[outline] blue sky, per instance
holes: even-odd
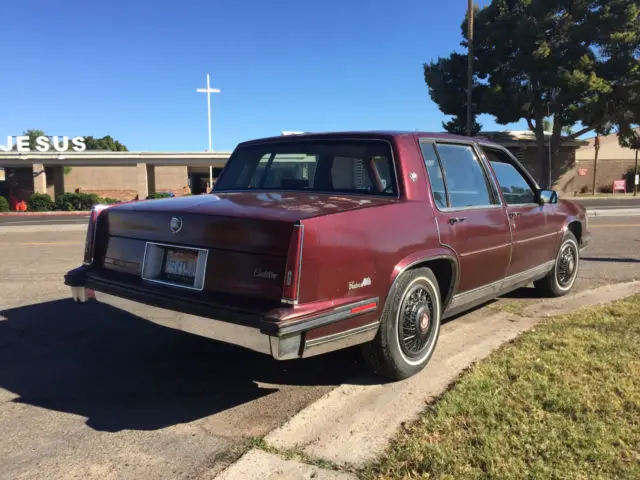
[[[0,30],[5,65],[0,76],[0,140],[29,128],[40,128],[50,135],[111,135],[133,150],[204,150],[208,147],[206,97],[195,89],[204,86],[207,71],[212,75],[212,85],[222,91],[212,96],[214,150],[230,150],[242,140],[279,134],[281,130],[319,131],[353,129],[414,129],[440,131],[443,116],[429,97],[423,78],[422,64],[459,48],[460,24],[466,10],[466,0],[438,1],[327,0],[307,1],[273,0],[160,1],[114,0],[107,2],[14,0]],[[483,116],[480,120],[485,130],[506,128]],[[523,124],[509,126],[524,129]]]

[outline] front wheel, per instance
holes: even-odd
[[[578,271],[580,258],[577,239],[571,231],[567,230],[565,236],[557,254],[553,268],[545,277],[538,281],[534,282],[536,289],[545,296],[554,297],[559,297],[567,294],[572,289],[576,279]]]
[[[441,301],[438,283],[432,271],[428,268],[418,268],[401,274],[395,289],[386,302],[381,318],[380,328],[376,337],[372,342],[363,346],[364,358],[375,373],[391,381],[399,380],[412,376],[424,368],[433,354],[439,335],[441,320]]]

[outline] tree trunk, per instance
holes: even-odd
[[[536,138],[541,169],[539,180],[540,180],[540,185],[542,189],[548,189],[550,186],[549,180],[550,174],[550,165],[548,151],[546,146],[543,123],[543,115],[536,108],[534,131]]]
[[[553,165],[557,164],[560,149],[560,145],[562,140],[562,130],[563,126],[561,122],[554,118],[554,121],[552,131],[552,135],[550,139],[550,148],[549,175],[548,180],[550,189],[553,185],[554,180],[553,175]]]

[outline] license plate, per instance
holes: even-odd
[[[208,250],[194,247],[184,247],[151,242],[146,242],[141,275],[143,280],[179,287],[202,291],[204,287],[205,276],[208,254]]]
[[[191,285],[194,283],[197,267],[198,253],[194,251],[169,248],[165,250],[165,259],[163,271],[163,276],[168,280],[176,281]]]

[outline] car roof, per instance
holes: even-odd
[[[426,137],[435,139],[470,142],[476,142],[480,144],[493,145],[496,143],[480,136],[476,137],[470,137],[442,132],[416,131],[388,130],[346,130],[344,131],[308,132],[259,138],[241,142],[239,145],[248,145],[267,142],[292,141],[296,139],[316,139],[338,137],[351,137],[370,138],[411,136],[417,138],[424,138]]]

